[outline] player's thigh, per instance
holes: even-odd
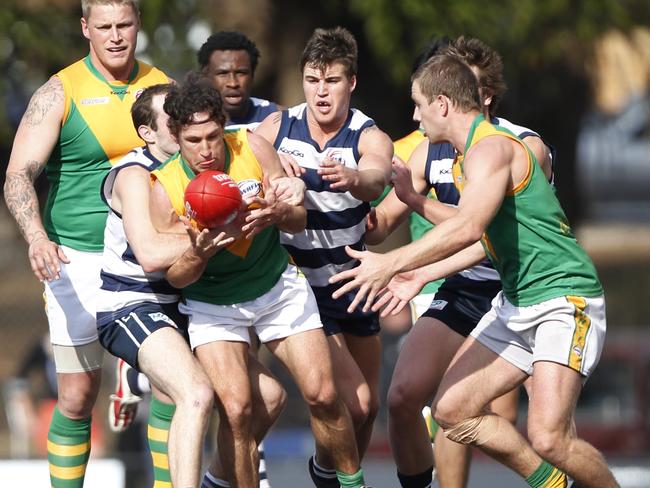
[[[270,351],[282,362],[292,375],[298,387],[304,396],[312,397],[325,388],[334,389],[334,381],[331,355],[327,341],[322,328],[316,328],[266,343]]]
[[[345,337],[341,334],[334,334],[326,337],[328,342],[332,359],[333,370],[336,386],[340,396],[350,411],[354,419],[358,421],[363,421],[369,410],[372,398],[370,388],[362,371],[347,346]]]
[[[346,333],[344,335],[346,348],[356,364],[364,379],[372,391],[376,391],[379,385],[381,362],[381,341],[378,334],[362,336]]]
[[[266,366],[259,361],[252,350],[248,362],[248,372],[254,408],[269,412],[274,412],[282,409],[286,401],[286,392],[282,386]]]
[[[224,405],[230,402],[240,404],[249,402],[251,395],[248,370],[249,346],[247,342],[219,340],[200,345],[194,350],[195,354],[209,378],[218,397],[218,404]]]
[[[420,409],[435,394],[441,380],[455,353],[463,342],[464,338],[449,328],[439,320],[428,317],[421,317],[408,334],[398,357],[391,381],[389,396],[389,403],[416,402]]]
[[[528,430],[531,436],[539,433],[558,432],[569,434],[572,430],[572,420],[577,401],[582,388],[583,378],[578,372],[564,365],[548,361],[539,361],[534,363],[534,368],[531,385],[532,393],[529,403],[528,418]]]
[[[209,381],[203,369],[191,352],[188,344],[183,336],[175,328],[167,327],[156,331],[145,340],[140,348],[138,355],[138,362],[141,370],[160,390],[174,398],[191,393],[197,386],[208,385]]]
[[[451,423],[481,414],[493,400],[507,393],[523,382],[527,376],[523,371],[478,342],[474,337],[470,336],[463,344],[457,352],[443,378],[434,402],[437,418],[442,417]]]

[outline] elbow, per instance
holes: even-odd
[[[169,264],[164,262],[156,256],[152,249],[141,253],[143,256],[136,256],[138,262],[142,268],[146,273],[152,273],[166,270]]]
[[[152,261],[150,262],[146,261],[144,262],[140,262],[140,264],[145,273],[153,273],[161,270],[161,267]]]
[[[480,240],[483,235],[485,230],[483,226],[478,225],[474,223],[468,223],[465,227],[464,232],[460,233],[463,240],[463,244],[467,246],[476,242]]]

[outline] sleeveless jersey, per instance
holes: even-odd
[[[144,63],[137,61],[127,83],[116,81],[110,83],[96,70],[88,56],[62,70],[55,75],[61,80],[65,95],[65,107],[59,139],[46,165],[45,171],[49,182],[49,191],[43,217],[44,225],[51,241],[82,251],[99,252],[103,249],[103,232],[108,209],[101,200],[99,190],[102,180],[113,164],[133,148],[143,144],[133,127],[130,111],[132,104],[143,89],[154,84],[167,83],[168,79],[164,73]]]
[[[278,111],[279,109],[276,103],[263,99],[252,97],[250,97],[248,102],[249,108],[246,116],[227,120],[226,125],[227,129],[238,129],[244,127],[253,130],[270,114]]]
[[[274,226],[265,229],[251,240],[240,238],[210,259],[202,276],[195,282],[182,290],[182,297],[219,305],[230,305],[256,299],[271,289],[277,282],[288,263],[288,254],[280,244],[278,230]],[[235,131],[227,130],[223,138],[226,149],[226,159],[224,170],[237,183],[244,196],[262,195],[263,170],[248,143],[247,130],[243,128]],[[161,183],[167,193],[175,211],[179,216],[185,215],[184,190],[195,174],[179,154],[151,173]]]
[[[316,173],[322,160],[328,157],[338,161],[350,168],[356,169],[360,158],[358,144],[361,133],[367,127],[374,125],[374,121],[356,109],[350,109],[347,119],[338,133],[321,148],[311,137],[307,124],[306,103],[282,111],[282,117],[275,145],[277,152],[292,155],[297,163],[306,170],[302,177],[306,185],[305,204],[307,211],[307,222],[305,231],[295,234],[281,233],[281,241],[306,277],[314,292],[320,307],[342,312],[349,306],[350,296],[334,301],[330,295],[338,286],[329,285],[329,278],[339,272],[357,266],[357,261],[349,257],[345,251],[346,244],[357,250],[365,249],[364,240],[366,221],[371,205],[354,197],[350,192],[333,189]]]
[[[446,204],[457,206],[460,195],[454,183],[452,167],[457,154],[452,144],[445,142],[444,143],[430,144],[425,169],[425,178],[436,194],[439,201]],[[488,259],[469,269],[457,273],[468,279],[481,281],[490,280],[499,280],[499,274],[493,267]],[[539,136],[536,132],[524,127],[516,125],[503,118],[492,118],[492,124],[504,127],[521,139],[530,136]]]
[[[593,297],[602,295],[603,291],[592,261],[576,241],[568,222],[552,187],[546,179],[534,156],[522,141],[505,128],[492,125],[480,115],[473,121],[463,154],[485,137],[498,135],[512,139],[524,148],[528,157],[528,171],[524,180],[506,194],[499,210],[489,225],[481,241],[488,256],[500,275],[505,296],[516,306],[528,306],[557,297],[571,295]],[[458,164],[460,168],[457,184],[461,191],[464,182],[462,158]]]
[[[109,208],[104,235],[104,248],[102,268],[100,274],[102,282],[97,303],[97,312],[116,311],[135,304],[144,302],[165,303],[174,303],[180,299],[179,291],[171,286],[165,279],[162,271],[150,273],[145,272],[138,262],[127,239],[121,215],[111,207],[112,192],[116,177],[122,169],[136,165],[151,171],[158,167],[161,163],[145,148],[138,148],[130,152],[114,166],[105,178],[102,185],[102,198]]]

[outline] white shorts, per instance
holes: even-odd
[[[322,327],[315,297],[306,279],[295,266],[289,264],[278,281],[271,290],[254,300],[232,305],[216,305],[189,299],[179,305],[179,310],[190,318],[188,329],[191,348],[217,341],[233,341],[250,343],[250,327],[254,327],[256,333],[262,343],[284,338],[305,331]]]
[[[52,344],[67,346],[85,345],[98,340],[97,328],[95,315],[96,299],[101,283],[100,274],[103,252],[86,252],[75,250],[65,246],[59,246],[71,262],[67,264],[61,263],[60,279],[45,283],[45,308],[49,324],[50,334]]]
[[[481,320],[471,334],[479,342],[529,375],[533,373],[533,363],[539,361],[550,361],[568,366],[588,378],[599,361],[604,343],[606,328],[605,302],[603,296],[592,298],[572,296],[554,298],[531,306],[516,307],[507,300],[503,292],[499,292],[492,302],[492,308]]]
[[[410,302],[412,315],[414,324],[417,319],[418,319],[428,310],[432,302],[435,295],[435,291],[434,293],[426,293],[420,294],[414,297]]]

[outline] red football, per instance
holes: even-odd
[[[215,170],[207,170],[195,176],[186,187],[184,199],[187,216],[206,228],[214,228],[231,222],[235,217],[241,204],[242,198],[239,188],[229,175],[221,171]]]

